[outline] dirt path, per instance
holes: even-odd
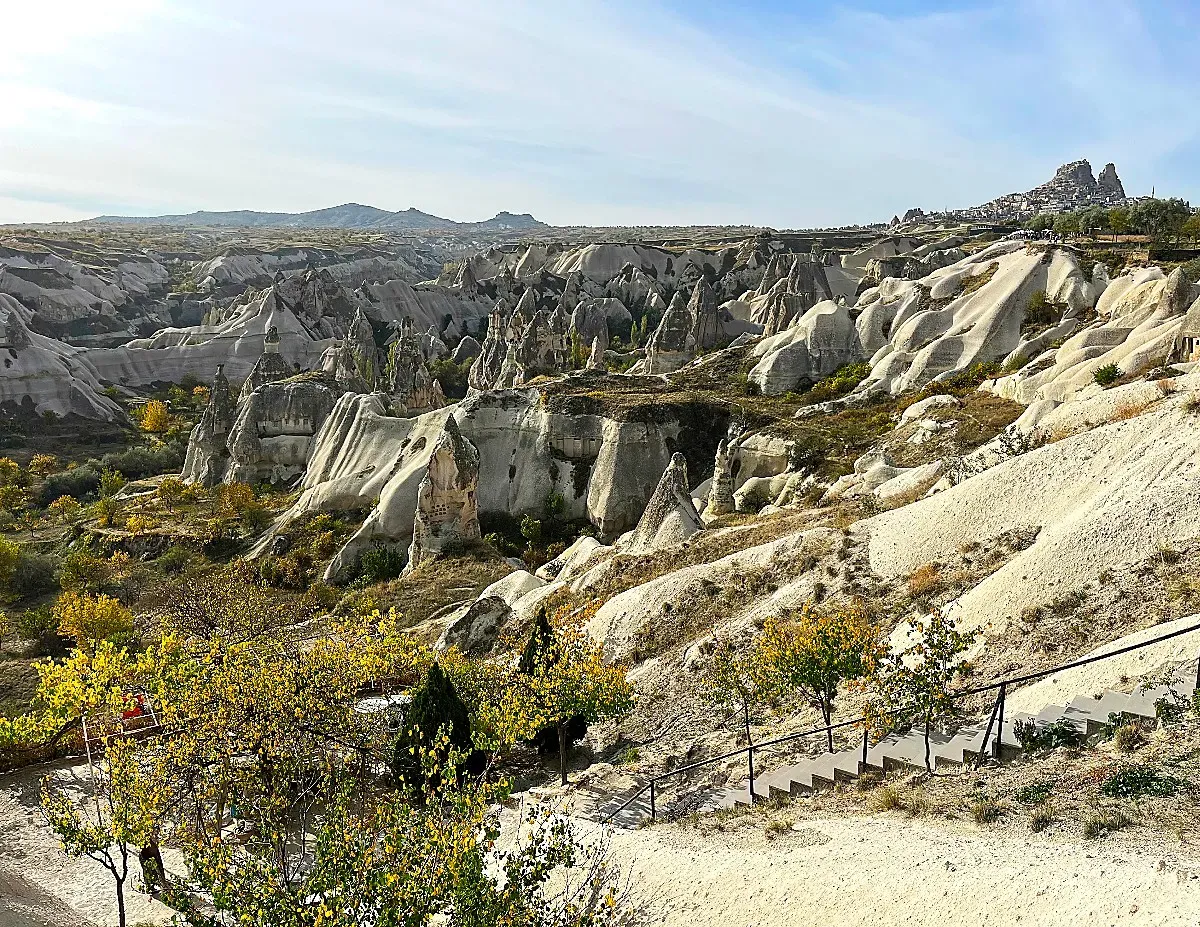
[[[618,832],[611,843],[616,858],[631,867],[638,896],[649,906],[654,922],[689,927],[761,927],[933,925],[937,927],[1131,925],[1195,927],[1200,921],[1200,864],[1093,843],[1068,843],[1033,836],[1011,837],[947,823],[900,820],[876,817],[807,820],[771,840],[760,831],[702,833],[679,825]]]
[[[87,859],[76,859],[66,856],[39,812],[39,789],[42,778],[49,775],[62,787],[83,796],[89,783],[86,765],[61,762],[29,767],[0,777],[0,927],[108,927],[117,923],[114,887],[110,875],[97,863]],[[135,852],[126,889],[128,924],[160,924],[168,921],[172,912],[159,902],[135,890],[132,884],[138,868]]]

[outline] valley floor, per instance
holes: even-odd
[[[618,832],[612,839],[613,856],[630,869],[637,899],[647,906],[647,922],[692,927],[763,927],[933,925],[937,927],[1115,925],[1193,926],[1200,922],[1200,857],[1098,843],[1065,842],[1041,835],[1012,836],[962,824],[875,816],[807,819],[772,837],[758,828],[705,834],[684,824]]]

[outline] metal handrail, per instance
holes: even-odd
[[[1004,701],[1009,687],[1051,676],[1057,673],[1106,660],[1200,630],[1200,622],[1139,643],[1128,645],[1106,653],[1083,658],[1040,671],[993,680],[985,685],[966,688],[950,693],[949,698],[955,700],[984,692],[1000,690],[1000,696],[994,704],[980,749],[980,760],[990,739],[994,723],[999,719],[997,740],[1003,737]],[[656,775],[603,819],[602,824],[607,824],[649,789],[651,796],[651,821],[655,820],[655,787],[659,781],[742,754],[752,755],[755,750],[793,740],[852,726],[865,725],[868,719],[864,716],[829,725],[757,742]],[[1197,658],[1196,690],[1200,690],[1200,658]],[[864,732],[864,762],[867,752],[867,740]],[[754,798],[752,778],[750,784],[750,797]]]

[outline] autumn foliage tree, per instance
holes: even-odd
[[[55,604],[53,613],[61,635],[73,639],[78,647],[93,651],[101,640],[124,640],[131,635],[133,628],[133,617],[130,611],[116,599],[106,595],[91,596],[68,590],[61,594]]]
[[[139,423],[142,430],[152,434],[163,434],[170,428],[170,414],[166,403],[160,400],[150,400],[142,406],[139,416]]]
[[[872,680],[875,696],[869,707],[869,716],[880,726],[919,723],[923,725],[926,769],[932,772],[930,736],[933,725],[958,713],[958,703],[954,696],[955,685],[960,679],[970,676],[974,669],[964,656],[981,633],[977,630],[961,631],[949,613],[938,610],[908,630],[908,644],[903,650],[889,653],[881,660]]]
[[[516,702],[515,711],[524,718],[530,737],[546,727],[553,727],[558,743],[561,783],[567,785],[568,730],[573,720],[585,726],[607,718],[617,717],[628,711],[632,703],[632,690],[621,667],[605,663],[602,650],[581,627],[569,626],[552,628],[544,612],[540,616],[522,656],[513,692]]]
[[[832,717],[836,698],[843,683],[870,675],[885,652],[881,628],[871,619],[861,602],[823,607],[806,606],[798,611],[770,619],[756,642],[754,659],[767,687],[782,695],[797,693],[819,710],[826,726],[827,746],[833,752]]]

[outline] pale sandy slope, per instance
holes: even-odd
[[[86,764],[41,764],[0,777],[0,927],[25,927],[44,923],[65,927],[88,924],[104,927],[118,923],[112,877],[95,861],[67,857],[40,814],[38,796],[41,778],[50,775],[59,786],[81,795],[88,783]],[[126,895],[128,924],[163,924],[171,918],[170,909],[134,889],[132,882],[141,873],[134,849]]]
[[[615,857],[631,865],[639,898],[650,906],[654,922],[691,927],[765,927],[930,925],[934,927],[1131,925],[1195,927],[1200,921],[1200,866],[1098,843],[1065,843],[1034,835],[1012,837],[943,822],[912,821],[878,816],[865,818],[843,817],[803,821],[801,829],[769,841],[761,832],[701,834],[674,826],[620,832],[612,838]]]

